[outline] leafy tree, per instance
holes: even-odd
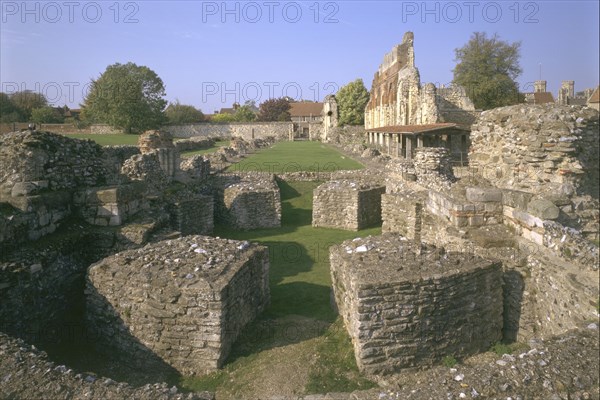
[[[31,114],[33,109],[40,108],[44,107],[48,105],[48,101],[43,94],[32,92],[34,91],[26,90],[24,91],[16,92],[10,95],[10,99],[14,105],[17,109],[22,121],[29,121],[31,118]]]
[[[180,104],[178,100],[174,103],[172,103],[166,108],[165,113],[167,119],[170,124],[184,124],[201,122],[205,119],[204,115],[201,111],[190,105]]]
[[[5,123],[18,122],[21,118],[20,114],[18,109],[7,94],[0,92],[0,122]]]
[[[523,101],[522,95],[519,94],[518,85],[515,80],[521,74],[522,70],[519,64],[521,42],[510,43],[500,40],[496,33],[490,39],[484,32],[475,32],[466,45],[455,50],[457,64],[453,70],[454,76],[453,83],[463,86],[476,107],[483,110],[519,103]]]
[[[91,123],[101,122],[123,130],[128,133],[137,132],[160,127],[166,120],[164,110],[167,103],[164,99],[165,89],[162,81],[155,72],[145,66],[139,66],[130,62],[126,64],[118,63],[108,66],[105,72],[96,80],[92,81],[91,89],[82,106],[82,117]]]
[[[64,122],[64,118],[60,112],[56,109],[49,106],[44,107],[36,108],[32,110],[31,115],[31,120],[36,123],[60,123]]]
[[[356,79],[355,81],[351,82],[339,89],[339,90],[335,96],[338,103],[339,119],[339,125],[360,125],[364,124],[364,115],[365,109],[370,97],[369,93],[365,87],[362,79]]]
[[[234,114],[235,121],[242,122],[249,122],[254,121],[257,117],[255,111],[256,107],[254,101],[247,101],[245,104],[237,109]]]
[[[259,113],[257,119],[260,121],[289,121],[291,117],[289,111],[291,107],[289,99],[285,98],[280,98],[276,99],[271,99],[267,100],[260,105],[259,109]]]
[[[234,122],[235,118],[233,114],[224,113],[222,114],[217,114],[212,116],[211,121],[211,122],[220,123],[227,123]]]

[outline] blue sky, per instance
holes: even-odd
[[[161,77],[166,87],[167,99],[193,105],[208,113],[236,102],[254,98],[259,103],[270,97],[288,96],[316,101],[356,78],[362,78],[368,89],[384,54],[401,41],[405,30],[415,32],[415,56],[422,82],[446,83],[451,82],[455,48],[465,45],[473,31],[483,31],[510,42],[521,41],[521,65],[524,71],[518,81],[524,92],[541,75],[555,96],[562,80],[574,80],[576,91],[599,85],[599,1],[458,1],[454,2],[388,1],[133,1],[87,1],[27,2],[2,0],[0,79],[4,93],[27,89],[43,92],[53,104],[77,107],[83,101],[90,79],[98,77],[110,64],[131,62],[149,67]]]

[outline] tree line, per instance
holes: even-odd
[[[206,118],[202,111],[191,105],[181,104],[178,100],[169,104],[164,98],[166,94],[165,85],[159,76],[149,68],[130,63],[124,64],[118,63],[108,66],[102,74],[91,82],[91,88],[82,105],[80,119],[87,124],[99,123],[108,124],[129,133],[134,133],[156,128],[166,124],[181,124],[203,122]],[[465,87],[476,107],[483,110],[522,102],[523,98],[519,93],[516,79],[522,71],[519,65],[520,51],[520,42],[510,43],[500,40],[496,34],[489,39],[485,33],[475,32],[464,46],[455,50],[454,83]],[[0,93],[0,122],[25,122],[54,123],[73,122],[72,118],[65,120],[67,108],[51,107],[43,95],[28,90],[11,94]],[[252,100],[236,107],[232,112],[214,114],[210,120],[215,122],[290,121],[290,98],[267,99],[258,108]],[[358,79],[340,88],[335,96],[338,103],[340,125],[360,125],[364,123],[364,110],[370,96],[362,80]]]

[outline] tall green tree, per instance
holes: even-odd
[[[519,63],[521,42],[510,43],[501,40],[496,33],[490,38],[483,32],[475,32],[464,46],[455,50],[455,59],[457,63],[453,71],[454,75],[453,82],[464,87],[476,108],[484,110],[523,102],[516,80],[522,71]]]
[[[365,108],[369,100],[370,96],[361,78],[356,80],[351,82],[339,89],[335,96],[338,103],[339,121],[339,125],[360,125],[364,124],[364,116]]]
[[[21,117],[18,109],[6,93],[0,92],[0,122],[5,123],[9,123],[16,122],[20,121]]]
[[[278,98],[276,99],[270,99],[260,104],[259,109],[259,113],[257,119],[260,121],[289,121],[291,117],[289,111],[291,107],[289,99],[285,98]]]
[[[64,118],[60,111],[55,108],[48,106],[37,108],[32,110],[31,115],[31,120],[36,123],[60,123],[64,122]]]
[[[184,124],[201,122],[205,120],[204,114],[193,106],[181,104],[177,99],[176,102],[169,104],[165,111],[166,118],[170,124]]]
[[[105,123],[130,133],[159,128],[166,120],[164,112],[167,102],[164,98],[165,94],[165,88],[163,83],[156,73],[146,66],[139,66],[130,62],[126,64],[118,63],[108,66],[105,72],[97,79],[92,81],[91,89],[82,106],[82,118],[89,122],[96,123]]]
[[[240,122],[250,122],[256,120],[257,116],[255,112],[256,107],[254,101],[247,101],[244,105],[237,108],[234,114],[235,121]]]
[[[24,91],[16,92],[10,95],[10,99],[14,105],[17,109],[20,116],[21,121],[27,122],[27,121],[31,120],[31,114],[34,109],[48,106],[48,102],[43,94],[34,92],[29,90]]]

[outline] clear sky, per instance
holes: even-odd
[[[76,108],[82,102],[91,79],[96,78],[111,64],[131,62],[149,67],[161,77],[166,87],[167,99],[193,105],[208,113],[237,101],[253,99],[259,103],[270,97],[288,96],[310,100],[319,100],[356,78],[362,78],[368,89],[384,54],[401,41],[405,30],[415,33],[415,56],[422,82],[446,83],[451,82],[455,48],[463,46],[474,31],[483,31],[510,42],[521,41],[521,65],[523,72],[518,81],[522,91],[532,91],[532,82],[540,77],[548,81],[548,90],[556,94],[562,80],[574,80],[576,92],[599,84],[599,1],[445,1],[433,2],[411,1],[125,1],[2,1],[0,79],[4,93],[27,89],[42,92],[54,104]]]

